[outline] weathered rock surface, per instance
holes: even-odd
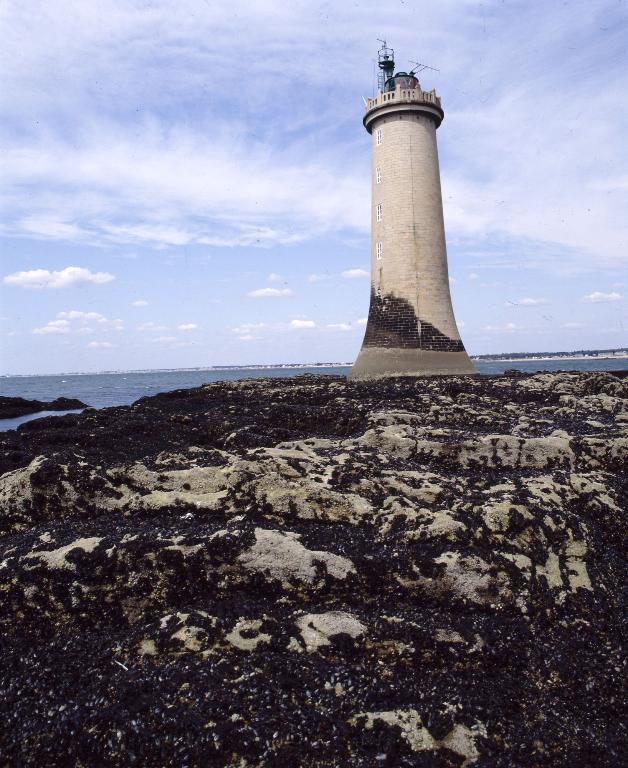
[[[628,450],[627,380],[608,373],[566,373],[529,376],[356,383],[320,376],[223,382],[140,400],[132,406],[39,420],[1,435],[0,522],[0,765],[93,766],[618,766],[626,757],[622,635],[625,630],[626,457]]]
[[[0,396],[0,419],[13,418],[42,411],[59,411],[81,409],[89,407],[79,400],[75,399],[61,397],[49,402],[34,400],[30,400],[19,397],[14,397]]]

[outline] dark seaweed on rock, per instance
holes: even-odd
[[[627,379],[607,373],[561,373],[502,377],[404,379],[360,384],[322,375],[223,382],[142,399],[131,406],[40,420],[1,435],[0,522],[0,765],[65,766],[544,766],[618,766],[626,759],[622,640],[626,613],[625,556]]]
[[[14,397],[0,396],[0,419],[13,418],[42,411],[60,411],[86,408],[87,406],[79,400],[75,399],[60,397],[50,402],[35,400],[30,400],[19,397]]]

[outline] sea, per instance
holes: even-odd
[[[339,375],[346,375],[350,369],[350,365],[281,367],[155,370],[104,372],[98,373],[74,373],[51,375],[0,376],[0,395],[48,401],[61,397],[78,399],[91,407],[98,408],[131,404],[139,398],[177,389],[192,388],[211,382],[237,379],[266,377],[279,378],[309,373]],[[569,359],[553,359],[514,361],[474,361],[480,374],[503,374],[506,369],[515,369],[526,372],[570,370],[585,371],[616,371],[628,369],[628,358],[603,358]],[[27,421],[49,415],[57,416],[68,412],[41,412],[11,419],[0,419],[0,431],[12,429]]]

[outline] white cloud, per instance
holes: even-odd
[[[276,273],[270,273],[268,276],[267,280],[270,282],[282,282],[286,279],[281,275]]]
[[[67,334],[71,331],[69,320],[59,319],[50,321],[45,326],[33,329],[32,333],[37,335],[56,334]]]
[[[370,273],[366,270],[359,268],[354,268],[342,272],[342,277],[346,279],[351,279],[368,278]]]
[[[250,334],[246,334],[238,337],[239,341],[250,341],[255,340],[259,337],[254,336]]]
[[[314,321],[310,320],[295,319],[290,322],[290,326],[293,328],[298,329],[312,328],[316,327],[316,323]]]
[[[352,322],[348,322],[332,323],[325,325],[328,330],[346,331],[356,330],[367,325],[367,318],[360,318]]]
[[[293,295],[293,291],[288,288],[281,289],[273,288],[261,288],[249,292],[247,296],[251,298],[279,298],[288,297]]]
[[[52,216],[42,215],[38,216],[26,216],[20,219],[19,224],[19,228],[28,234],[37,237],[54,240],[65,240],[69,241],[77,239],[81,236],[81,228],[74,224],[59,219]]]
[[[329,276],[324,274],[319,274],[313,273],[308,276],[307,281],[310,283],[315,283],[323,281],[329,279]]]
[[[472,272],[468,274],[468,279],[473,281],[478,279],[480,275],[474,272]]]
[[[524,329],[512,322],[509,322],[502,326],[488,325],[484,326],[484,330],[490,332],[497,332],[495,333],[504,332],[509,332],[520,331]]]
[[[167,326],[150,321],[141,324],[137,326],[137,330],[141,332],[156,332],[168,330],[168,326]]]
[[[548,300],[541,298],[537,299],[528,297],[515,301],[506,301],[504,306],[520,306],[527,307],[544,305],[548,304]]]
[[[140,299],[133,301],[130,306],[137,307],[143,307],[148,306],[149,302],[145,300],[141,299]]]
[[[196,330],[199,328],[198,324],[194,323],[188,323],[184,324],[181,324],[177,326],[178,330],[183,331],[191,331]]]
[[[242,336],[249,335],[254,331],[258,331],[266,327],[266,323],[262,322],[257,323],[245,323],[231,329],[234,333]]]
[[[71,311],[62,311],[57,314],[57,318],[62,319],[70,320],[95,321],[101,323],[107,323],[107,318],[101,314],[96,312],[86,312],[73,310]]]
[[[33,334],[67,334],[72,333],[80,335],[92,334],[95,330],[88,323],[97,324],[98,331],[103,332],[111,330],[122,331],[124,328],[122,319],[110,320],[100,313],[93,311],[87,311],[71,310],[58,312],[55,319],[48,322],[45,326],[33,329]]]
[[[622,295],[615,291],[607,293],[599,291],[595,291],[582,297],[581,301],[587,303],[601,303],[617,301],[622,299]]]
[[[113,348],[117,346],[110,342],[106,341],[92,341],[87,344],[87,348],[92,349],[108,349]]]
[[[15,142],[6,152],[3,163],[6,188],[14,195],[8,232],[40,238],[105,245],[144,245],[159,248],[197,244],[213,247],[266,247],[295,244],[329,232],[347,229],[367,232],[368,187],[361,173],[348,162],[339,163],[334,149],[313,159],[307,149],[297,144],[292,148],[273,146],[246,136],[246,127],[235,114],[230,122],[212,124],[211,139],[202,124],[192,126],[165,122],[160,127],[154,119],[126,134],[124,124],[112,125],[98,118],[71,139],[60,131],[57,139],[48,133]],[[17,191],[29,185],[28,208],[18,200]],[[33,208],[39,211],[35,219],[24,214]],[[199,168],[213,168],[211,175],[199,173]]]
[[[585,324],[580,322],[574,321],[570,322],[567,322],[561,325],[561,328],[568,329],[579,329],[584,328],[587,326]]]
[[[370,92],[374,20],[381,9],[374,3],[334,4],[321,15],[320,2],[202,2],[127,4],[107,0],[69,12],[59,0],[51,0],[29,15],[20,3],[7,4],[5,23],[14,33],[6,44],[2,102],[12,119],[27,113],[47,128],[10,140],[6,165],[14,227],[46,237],[127,239],[155,244],[191,242],[262,245],[311,236],[331,228],[368,231],[368,172],[361,158],[369,152],[360,126],[337,142],[329,140],[328,125],[345,125],[356,90]],[[426,57],[439,56],[449,64],[436,81],[427,72],[425,85],[436,85],[446,97],[447,122],[443,125],[443,185],[448,235],[486,237],[496,233],[573,248],[572,261],[588,266],[593,252],[609,260],[625,260],[627,177],[616,169],[626,167],[624,33],[622,3],[499,4],[495,7],[445,0],[432,4],[398,4],[386,27],[401,56],[409,56],[419,18]],[[201,110],[189,127],[169,120],[179,103],[191,104],[207,86],[207,74],[227,59],[246,58],[249,75],[234,90],[228,80],[211,83],[233,125],[220,125],[212,112],[203,125]],[[337,51],[339,67],[357,75],[328,88],[320,51],[325,45]],[[582,92],[595,93],[604,121],[585,121],[580,113]],[[286,60],[299,60],[300,100],[295,108],[290,69],[280,65]],[[245,125],[240,103],[256,103],[254,125]],[[74,128],[66,118],[79,108],[83,117]],[[34,196],[12,194],[27,182]],[[130,129],[125,121],[125,107],[137,120]],[[261,141],[255,122],[269,126]],[[158,58],[146,41],[155,41],[161,54]],[[514,56],[520,68],[503,67]],[[198,168],[212,168],[212,174],[199,174]]]
[[[85,268],[71,266],[59,271],[51,271],[43,269],[20,271],[4,277],[4,284],[34,289],[49,289],[64,288],[84,284],[102,284],[107,283],[115,279],[114,275],[106,272],[98,272],[94,273]]]
[[[349,323],[334,323],[332,324],[327,324],[326,327],[331,330],[350,331],[354,327]]]
[[[158,247],[173,246],[183,246],[192,243],[196,238],[188,231],[182,227],[172,226],[167,226],[160,224],[141,223],[136,225],[126,224],[104,224],[101,229],[104,239],[119,243],[138,242],[145,242],[150,245]],[[87,238],[88,233],[84,233]]]
[[[161,336],[153,340],[158,343],[160,343],[167,344],[172,343],[177,341],[177,337],[171,336]]]
[[[452,286],[456,284],[457,283],[457,279],[455,277],[451,276],[449,276],[449,282]]]

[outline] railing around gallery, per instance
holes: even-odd
[[[413,89],[404,89],[399,86],[393,91],[387,92],[379,92],[376,98],[369,98],[366,100],[365,111],[369,110],[392,101],[399,102],[413,102],[434,104],[440,108],[441,102],[434,89],[430,91],[423,91],[419,88]]]

